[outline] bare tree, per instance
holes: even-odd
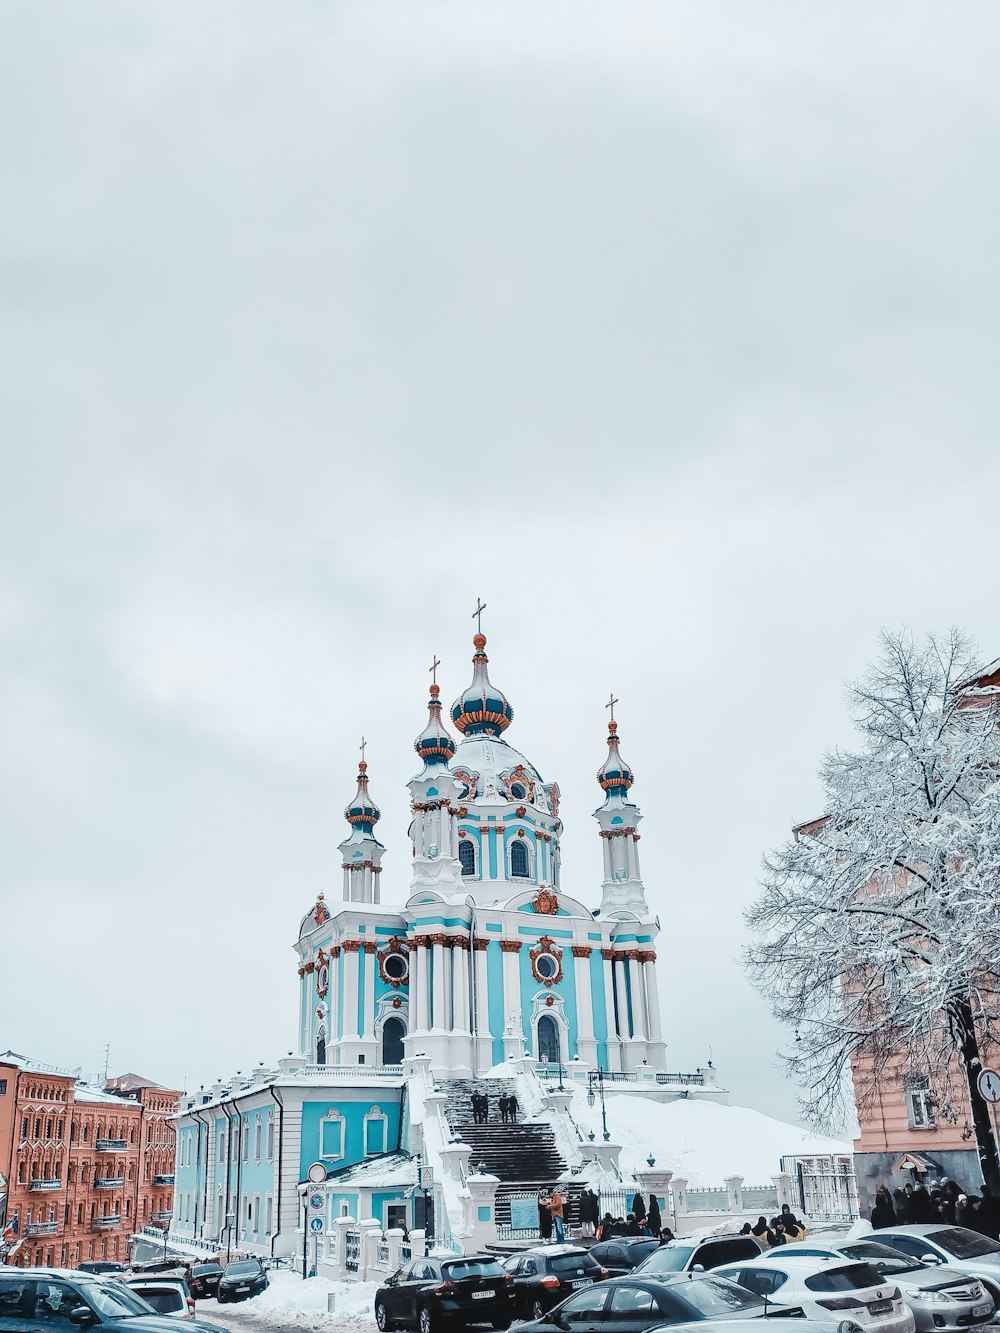
[[[795,1031],[795,1041],[783,1060],[803,1089],[801,1108],[811,1123],[828,1126],[839,1120],[852,1062],[859,1113],[869,1111],[888,1082],[927,1076],[941,1117],[955,1116],[956,1087],[968,1086],[984,1181],[1000,1192],[1000,1171],[987,1108],[974,1087],[981,1066],[979,1045],[996,1040],[1000,954],[1000,736],[992,693],[982,688],[969,641],[955,630],[943,639],[884,634],[880,658],[849,692],[860,742],[855,751],[829,753],[821,768],[826,812],[766,858],[762,893],[746,915],[752,941],[745,954],[749,974],[779,1020]]]

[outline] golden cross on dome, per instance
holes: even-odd
[[[473,613],[473,618],[477,619],[477,632],[481,634],[481,614],[486,608],[486,604],[481,603],[481,601],[477,596],[477,605],[476,609]]]
[[[436,671],[439,665],[441,664],[439,658],[438,660],[435,653],[430,669],[429,669],[432,675],[432,683],[436,684]]]
[[[362,763],[365,762],[365,754],[367,742],[364,736],[362,736],[361,743],[359,747],[361,755],[361,759]]]
[[[608,703],[604,706],[609,709],[610,709],[611,715],[610,721],[614,721],[614,707],[620,700],[614,696],[612,692]]]

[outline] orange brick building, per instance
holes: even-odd
[[[6,1197],[0,1204],[0,1213],[11,1249],[7,1262],[23,1266],[46,1265],[72,1267],[89,1260],[128,1261],[128,1238],[144,1224],[164,1225],[173,1209],[174,1130],[169,1118],[178,1108],[179,1094],[131,1073],[110,1081],[103,1090],[81,1083],[77,1072],[41,1065],[9,1052],[0,1056],[0,1176],[7,1178]]]

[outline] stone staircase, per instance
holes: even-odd
[[[456,1079],[436,1079],[437,1088],[447,1094],[446,1112],[451,1131],[471,1147],[469,1166],[472,1171],[480,1166],[501,1180],[494,1203],[498,1226],[510,1225],[510,1199],[512,1195],[531,1194],[550,1188],[566,1172],[566,1163],[557,1148],[552,1128],[544,1122],[525,1123],[522,1109],[518,1111],[516,1124],[502,1124],[498,1102],[501,1096],[518,1095],[515,1079],[492,1078],[478,1080]],[[563,1183],[567,1226],[576,1220],[578,1198],[583,1186],[575,1183]],[[474,1123],[471,1102],[473,1092],[485,1093],[489,1099],[489,1121],[483,1125]]]

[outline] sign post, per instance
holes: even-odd
[[[1000,1156],[1000,1136],[997,1124],[997,1104],[1000,1100],[1000,1073],[990,1068],[984,1068],[980,1073],[977,1080],[977,1085],[980,1096],[990,1105],[996,1151]]]

